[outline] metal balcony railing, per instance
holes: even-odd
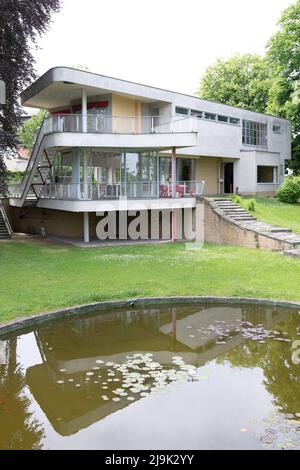
[[[77,132],[119,134],[155,134],[170,133],[193,132],[195,125],[194,118],[189,117],[171,116],[108,116],[100,114],[89,114],[85,115],[75,114],[66,114],[62,115],[56,115],[47,117],[44,121],[43,128],[43,135],[60,132]]]
[[[77,184],[69,183],[46,183],[43,187],[40,194],[40,199],[69,200],[94,200],[117,199],[126,197],[130,199],[141,198],[180,198],[202,196],[204,188],[204,181],[177,181],[174,185],[172,182],[164,183],[153,181],[145,181],[141,182],[113,183],[81,183]]]

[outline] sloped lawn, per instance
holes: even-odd
[[[294,233],[300,234],[300,204],[289,204],[280,202],[277,198],[257,197],[255,198],[243,198],[241,205],[246,209],[250,199],[254,199],[255,201],[256,210],[252,214],[258,219],[279,227],[290,228]]]
[[[111,299],[123,299],[146,296],[204,295],[229,296],[241,296],[293,300],[300,301],[300,261],[277,254],[260,250],[218,245],[205,245],[203,249],[196,251],[185,250],[185,243],[84,249],[35,241],[16,241],[0,243],[0,271],[1,275],[0,294],[0,322],[34,313],[56,309],[67,306]]]

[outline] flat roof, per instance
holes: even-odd
[[[21,101],[24,106],[35,107],[30,101],[53,83],[62,83],[66,85],[85,86],[95,89],[102,89],[106,92],[114,92],[130,95],[137,95],[152,101],[158,101],[175,102],[175,99],[171,99],[166,94],[185,97],[197,100],[202,103],[205,102],[212,104],[216,104],[220,106],[257,114],[261,116],[268,116],[291,122],[291,120],[280,116],[259,112],[249,109],[231,105],[216,101],[206,99],[196,96],[157,87],[127,80],[78,69],[70,67],[60,66],[56,66],[48,70],[29,86],[21,93]],[[72,75],[82,75],[82,78],[87,75],[93,78],[100,78],[104,84],[110,81],[117,85],[118,82],[122,84],[129,85],[129,89],[125,87],[124,89],[103,89],[100,83],[98,87],[92,78],[92,80],[88,79],[86,84],[84,79],[80,83],[72,80]],[[153,90],[156,92],[153,97],[147,90]],[[165,96],[157,97],[157,92],[161,93]],[[137,93],[130,92],[135,87],[140,87],[134,91]]]

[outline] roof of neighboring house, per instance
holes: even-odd
[[[18,158],[22,159],[27,160],[30,158],[30,149],[25,148],[23,147],[19,147],[18,150]]]

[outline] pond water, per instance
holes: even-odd
[[[283,449],[300,449],[300,313],[296,309],[242,304],[187,304],[157,307],[153,305],[108,311],[52,321],[18,333],[0,336],[0,449]]]

